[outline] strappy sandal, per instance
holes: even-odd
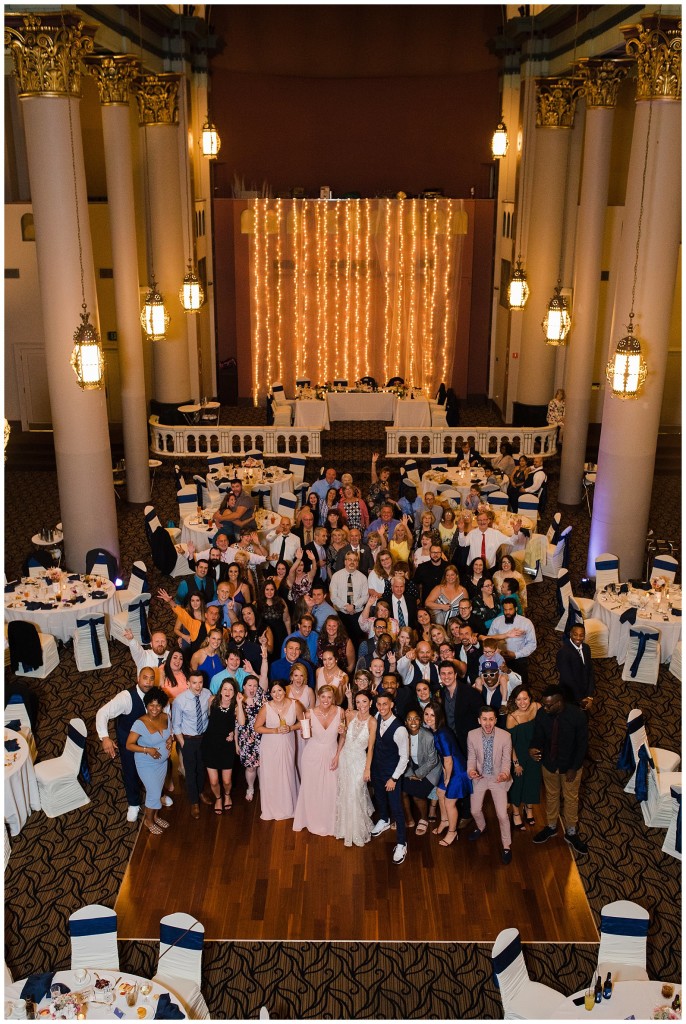
[[[162,835],[162,829],[158,825],[154,823],[152,824],[148,824],[144,822],[144,827],[146,827],[151,834],[156,835]]]
[[[428,821],[425,819],[420,819],[417,825],[415,834],[418,836],[422,836],[427,832],[428,826]]]
[[[521,815],[519,811],[515,812],[513,810],[513,819],[512,817],[513,828],[518,830],[525,831],[526,830],[526,826],[521,819]],[[514,819],[519,816],[519,823]]]
[[[532,811],[532,805],[526,805],[525,803],[526,821],[529,826],[535,826],[536,822]]]
[[[160,818],[154,818],[154,822],[159,828],[163,829],[167,829],[169,826],[169,822],[164,819]]]
[[[448,830],[444,838],[439,841],[439,845],[446,847],[450,846],[457,838],[457,830]]]
[[[214,813],[220,816],[223,814],[222,805],[222,798],[221,796],[217,798],[216,797],[215,802]]]
[[[449,821],[446,819],[441,819],[440,823],[437,827],[432,830],[432,834],[437,835],[441,835],[446,830],[443,826],[449,827]]]
[[[225,794],[224,799],[224,805],[223,803],[224,810],[230,810],[232,807],[232,802],[231,797],[227,794]]]

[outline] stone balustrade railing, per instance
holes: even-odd
[[[204,456],[211,454],[219,454],[234,458],[245,457],[252,448],[263,452],[264,456],[276,458],[294,455],[316,458],[321,456],[320,433],[319,429],[304,429],[270,426],[236,427],[229,425],[209,425],[170,426],[159,423],[158,416],[149,417],[150,437],[150,451],[157,456],[175,458]]]
[[[557,426],[535,427],[465,427],[456,428],[429,427],[425,428],[386,427],[386,457],[391,458],[406,458],[412,456],[423,458],[442,456],[451,459],[458,458],[463,442],[467,439],[482,456],[489,457],[498,453],[501,442],[506,441],[511,444],[515,458],[522,455],[550,457],[557,453]]]

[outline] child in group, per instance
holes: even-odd
[[[499,672],[503,670],[505,663],[504,659],[499,650],[498,642],[487,636],[482,641],[483,654],[479,657],[479,675],[482,675],[484,663],[495,663]]]
[[[482,495],[481,488],[476,484],[472,484],[470,488],[469,493],[465,499],[464,504],[464,508],[475,513],[482,501]]]

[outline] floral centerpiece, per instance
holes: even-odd
[[[59,568],[51,568],[46,571],[46,575],[49,580],[54,583],[60,581],[62,577],[62,572]]]
[[[652,586],[655,591],[660,591],[665,588],[667,582],[665,578],[660,576],[652,578],[651,582]]]
[[[662,1005],[654,1007],[651,1017],[652,1020],[677,1020],[681,1019],[681,1011],[673,1009],[671,1005]]]

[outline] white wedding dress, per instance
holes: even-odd
[[[348,726],[346,739],[339,758],[335,837],[344,840],[345,846],[362,846],[370,841],[371,835],[373,806],[366,783],[363,778],[365,768],[369,736],[368,720],[361,722],[356,716]]]

